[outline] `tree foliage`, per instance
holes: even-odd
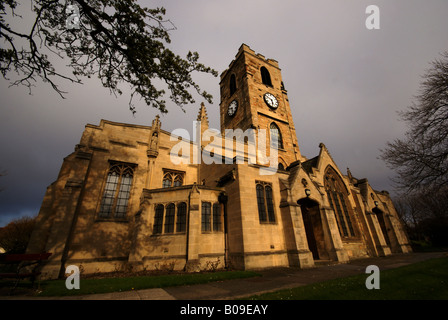
[[[406,191],[414,191],[444,187],[448,185],[448,51],[431,63],[431,67],[423,77],[420,93],[416,96],[416,100],[409,109],[400,114],[402,120],[406,122],[409,128],[404,139],[397,139],[392,142],[388,142],[386,149],[382,151],[381,158],[393,169],[397,172],[396,184],[399,189]]]
[[[172,23],[164,18],[166,12],[164,8],[151,9],[142,7],[134,0],[73,0],[71,4],[79,10],[77,28],[67,28],[66,23],[71,14],[66,0],[33,0],[31,6],[36,17],[29,31],[24,33],[13,28],[8,22],[22,18],[16,14],[17,0],[0,0],[0,37],[3,41],[0,51],[0,71],[5,79],[12,72],[18,74],[20,78],[12,83],[26,86],[30,89],[39,77],[47,82],[63,97],[65,92],[60,89],[57,80],[63,79],[80,84],[83,77],[98,76],[103,86],[110,89],[115,96],[123,93],[120,84],[129,83],[131,90],[129,106],[134,113],[133,97],[138,96],[144,100],[147,105],[157,108],[164,113],[168,112],[164,97],[167,89],[170,95],[170,99],[183,109],[186,104],[195,102],[191,91],[194,91],[212,104],[212,96],[201,89],[192,77],[193,72],[207,73],[217,77],[217,72],[199,62],[198,52],[189,52],[185,59],[175,54],[166,46],[171,43],[169,32],[175,28]],[[72,70],[72,75],[65,75],[60,71],[55,69],[47,54],[52,53],[69,61],[68,65]]]
[[[14,220],[4,227],[0,229],[0,247],[4,249],[8,253],[25,253],[32,232],[35,224],[35,218],[24,217],[19,219]]]

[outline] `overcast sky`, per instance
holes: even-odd
[[[441,52],[448,50],[448,0],[414,0],[362,1],[358,0],[298,1],[231,0],[221,1],[203,0],[173,1],[140,1],[141,5],[150,7],[163,6],[167,9],[166,17],[172,21],[177,29],[170,32],[172,41],[169,48],[184,57],[189,50],[199,52],[201,62],[212,67],[220,73],[226,69],[235,56],[242,42],[249,45],[254,51],[279,62],[291,107],[301,153],[309,158],[318,155],[320,142],[324,142],[343,173],[348,166],[355,177],[368,178],[374,189],[394,191],[390,178],[394,175],[378,157],[386,142],[403,136],[405,128],[396,112],[409,106],[431,61],[439,57]],[[37,215],[47,186],[55,181],[64,157],[73,152],[87,123],[98,124],[103,119],[120,122],[150,125],[158,111],[136,101],[137,113],[133,117],[128,108],[129,96],[125,86],[124,95],[116,98],[94,78],[81,85],[60,82],[62,89],[69,92],[64,100],[46,84],[38,81],[30,96],[26,87],[9,87],[9,81],[0,79],[0,170],[8,173],[0,182],[0,227],[19,217]],[[169,114],[161,117],[162,129],[172,132],[175,128],[183,128],[192,132],[192,122],[196,120],[200,104],[203,100],[197,96],[197,104],[187,106],[185,115],[174,103],[169,104]],[[211,127],[219,129],[219,79],[209,75],[195,75],[200,86],[214,96],[214,103],[206,106]],[[368,16],[365,11],[369,4],[377,5],[380,10],[380,30],[368,30],[364,24]]]

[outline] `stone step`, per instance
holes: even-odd
[[[319,259],[321,260],[314,260],[315,266],[325,266],[337,264],[339,263],[337,261],[329,260]]]

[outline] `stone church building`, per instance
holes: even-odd
[[[220,132],[210,130],[205,106],[201,105],[196,125],[197,131],[192,141],[164,130],[158,116],[148,126],[120,123],[103,120],[97,125],[87,124],[78,145],[64,160],[57,179],[47,188],[27,252],[51,252],[52,256],[41,272],[47,278],[56,278],[63,275],[68,265],[77,265],[86,273],[126,270],[181,270],[194,271],[219,268],[250,269],[277,267],[313,267],[319,261],[347,262],[351,259],[411,252],[409,241],[388,193],[374,190],[367,180],[355,178],[348,169],[343,173],[334,161],[325,145],[321,143],[318,155],[307,159],[300,151],[287,94],[278,62],[256,53],[244,43],[227,69],[222,73],[220,80]],[[260,150],[263,141],[270,147]]]

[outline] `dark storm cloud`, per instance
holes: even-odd
[[[324,142],[342,171],[349,167],[356,177],[367,177],[375,189],[392,189],[389,177],[394,174],[377,157],[387,141],[402,136],[405,130],[396,113],[410,105],[428,63],[448,48],[446,33],[448,29],[448,3],[444,0],[414,1],[263,1],[248,0],[208,1],[191,0],[187,1],[139,1],[144,5],[152,7],[165,6],[168,16],[178,29],[170,32],[172,40],[171,49],[183,56],[190,50],[200,52],[201,62],[221,72],[228,66],[242,43],[249,45],[253,50],[279,62],[291,106],[301,152],[309,158],[318,155],[320,142]],[[0,226],[22,215],[36,215],[46,189],[56,178],[64,157],[71,153],[78,142],[86,123],[98,124],[101,119],[130,123],[150,125],[157,112],[140,103],[135,117],[129,112],[127,91],[117,99],[95,79],[91,79],[82,86],[61,82],[62,89],[69,91],[64,101],[44,83],[38,81],[31,97],[26,88],[8,88],[9,82],[0,80],[0,171],[5,170],[8,174],[0,180]],[[196,105],[187,107],[184,115],[173,103],[170,107],[170,114],[161,116],[162,128],[168,131],[181,127],[191,131],[201,101],[198,97]],[[214,104],[206,106],[211,127],[219,128],[219,79],[206,75],[194,75],[202,88],[214,95]],[[365,8],[372,3],[380,8],[380,30],[366,30],[365,25]],[[56,63],[61,67],[65,65],[64,61]]]

